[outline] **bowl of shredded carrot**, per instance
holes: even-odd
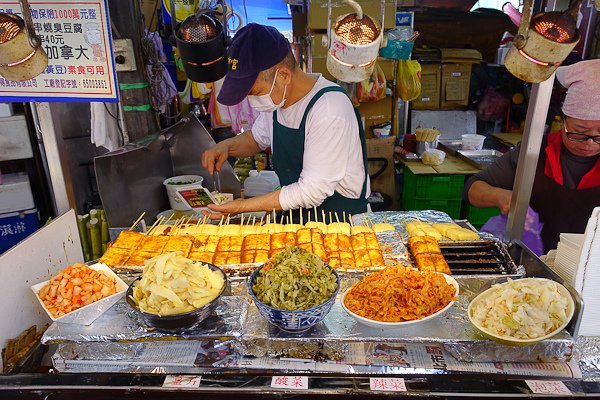
[[[83,325],[89,325],[93,322],[124,296],[128,286],[107,266],[100,263],[89,266],[82,263],[76,263],[69,266],[47,281],[32,286],[31,288],[43,308],[52,320],[56,322]]]
[[[348,289],[342,296],[341,303],[344,310],[359,322],[370,327],[381,328],[400,327],[429,320],[442,314],[454,305],[459,293],[459,286],[457,281],[449,275],[430,271],[418,271],[408,267],[394,266],[374,273],[367,276]]]

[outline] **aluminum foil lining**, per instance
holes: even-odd
[[[70,343],[60,343],[52,357],[53,366],[60,372],[110,372],[163,373],[198,373],[212,370],[219,371],[225,366],[236,365],[239,357],[234,351],[230,341],[222,340],[182,340],[178,341],[147,341],[135,343],[110,342]]]
[[[600,382],[600,337],[592,337],[578,336],[574,349],[574,359],[578,361],[582,374],[584,380],[595,381]]]
[[[238,351],[244,355],[259,356],[279,356],[290,357],[299,351],[303,357],[314,357],[318,359],[323,356],[338,360],[346,356],[347,345],[354,343],[433,343],[442,344],[445,350],[458,360],[470,362],[561,362],[571,360],[573,351],[573,338],[564,330],[552,338],[531,346],[523,347],[506,346],[486,339],[471,325],[467,317],[467,308],[470,300],[493,284],[505,281],[507,277],[481,277],[455,276],[460,286],[459,298],[447,312],[433,319],[396,329],[377,329],[362,325],[344,311],[340,304],[340,296],[325,319],[309,331],[296,335],[285,332],[269,324],[258,312],[255,306],[250,305],[239,342]],[[342,279],[340,294],[358,277],[344,275]]]
[[[406,242],[408,238],[408,234],[406,230],[406,223],[413,221],[420,221],[434,223],[443,223],[454,222],[465,228],[475,230],[469,222],[465,220],[454,221],[448,214],[443,212],[434,210],[426,210],[422,211],[393,211],[369,212],[352,216],[354,224],[359,225],[382,223],[391,223],[395,228],[402,241]],[[483,240],[497,239],[492,234],[485,232],[477,232]],[[440,243],[444,243],[443,239]]]
[[[122,299],[90,325],[86,326],[67,324],[53,323],[46,331],[40,341],[45,344],[68,342],[106,342],[152,340],[235,338],[241,336],[242,324],[246,317],[248,306],[247,296],[222,296],[213,314],[197,328],[191,331],[183,331],[179,333],[164,333],[145,325],[138,313],[134,310]]]

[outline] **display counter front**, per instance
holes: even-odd
[[[174,332],[162,332],[146,324],[123,298],[88,326],[53,322],[15,367],[13,373],[0,376],[0,398],[79,398],[83,395],[95,398],[119,396],[152,398],[205,396],[230,398],[374,396],[481,397],[543,397],[549,394],[600,396],[600,338],[577,336],[583,310],[582,302],[576,292],[571,291],[574,307],[573,317],[564,330],[548,339],[526,346],[509,346],[488,339],[469,322],[467,311],[470,301],[493,284],[526,277],[537,277],[562,282],[560,278],[519,242],[505,244],[481,234],[478,240],[462,241],[439,240],[439,246],[460,289],[458,296],[448,309],[434,318],[391,328],[372,327],[362,324],[342,307],[342,297],[346,290],[365,276],[365,271],[345,269],[337,271],[340,276],[339,294],[326,318],[305,332],[289,333],[269,324],[248,296],[247,277],[234,274],[228,278],[228,287],[211,316],[196,328]],[[29,287],[82,258],[74,214],[70,211],[0,258],[4,293],[10,293],[2,311],[4,321],[15,321],[1,329],[3,342],[34,324],[40,326],[49,321]],[[408,222],[448,224],[453,220],[441,211],[370,213],[355,217],[354,225],[390,224],[395,229],[376,233],[387,265],[410,266],[415,257],[407,246]],[[140,274],[119,274],[129,284]]]

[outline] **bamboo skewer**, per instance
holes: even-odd
[[[147,231],[146,233],[147,235],[151,235],[153,230],[159,225],[160,225],[161,221],[166,217],[160,216],[151,226]]]
[[[129,229],[131,231],[142,219],[146,213],[145,210],[140,216],[133,224]]]
[[[303,216],[303,209],[301,206],[300,211],[300,225],[304,225]]]
[[[337,223],[340,223],[340,220],[339,220],[337,212],[334,213],[335,217]]]

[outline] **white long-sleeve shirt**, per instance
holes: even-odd
[[[357,121],[352,104],[347,96],[341,92],[327,92],[320,97],[309,112],[305,127],[303,166],[298,182],[281,187],[279,200],[283,209],[311,208],[319,205],[336,191],[347,198],[359,199],[365,177],[365,171]],[[337,85],[319,75],[314,87],[299,101],[287,108],[278,110],[278,123],[290,128],[298,129],[307,106],[314,95],[323,88]],[[262,150],[273,145],[273,112],[264,112],[259,115],[252,128],[253,137]],[[367,179],[366,198],[370,193],[370,184]],[[272,148],[273,153],[277,152],[277,148]]]

